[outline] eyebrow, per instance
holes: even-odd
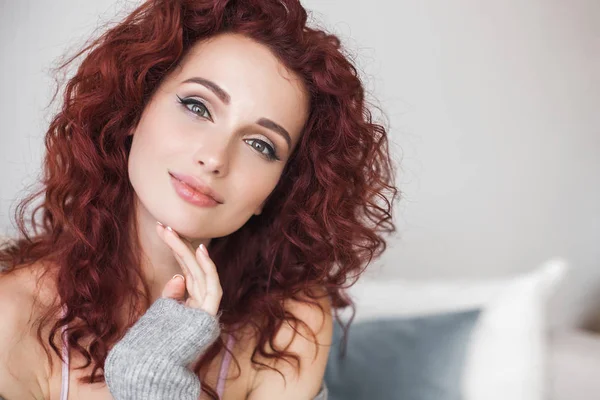
[[[271,120],[263,117],[259,119],[256,123],[259,125],[271,130],[284,138],[290,150],[292,147],[291,138],[287,130],[278,124]]]
[[[230,104],[231,97],[227,92],[214,82],[205,78],[197,77],[192,77],[183,81],[182,84],[189,83],[195,83],[204,86],[211,91],[226,105]],[[263,127],[271,130],[284,138],[289,148],[291,149],[292,145],[291,137],[287,130],[272,120],[263,117],[256,121],[257,124]]]
[[[196,83],[204,86],[213,92],[224,104],[229,105],[230,101],[230,97],[228,93],[215,83],[207,79],[199,77],[192,77],[183,81],[182,84],[187,83]]]

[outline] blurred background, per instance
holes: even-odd
[[[403,197],[395,214],[399,234],[390,240],[387,253],[370,268],[372,276],[416,278],[499,277],[532,270],[550,257],[561,256],[572,264],[569,275],[552,302],[550,324],[557,327],[600,326],[600,68],[600,2],[596,0],[507,0],[501,1],[457,0],[450,2],[439,0],[372,0],[368,2],[341,0],[308,0],[302,1],[317,23],[340,35],[348,53],[356,60],[374,104],[384,111],[374,114],[390,125],[391,152],[400,165],[397,182]],[[60,100],[46,109],[55,88],[50,70],[62,54],[79,48],[102,25],[136,7],[138,1],[0,0],[0,234],[13,235],[12,215],[27,186],[37,179],[44,149],[43,136]]]

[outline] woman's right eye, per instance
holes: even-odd
[[[206,106],[202,101],[194,99],[183,99],[177,96],[179,102],[190,111],[196,115],[202,118],[212,120],[212,117]]]

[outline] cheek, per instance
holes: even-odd
[[[150,156],[146,139],[143,134],[142,135],[139,130],[134,135],[134,136],[128,161],[128,171],[129,179],[134,189],[137,193],[146,186],[144,182],[150,174],[147,173],[150,163],[148,159]]]
[[[141,130],[143,129],[138,129],[134,135],[128,162],[129,164],[130,174],[135,173],[139,170],[144,170],[150,168],[154,165],[157,158],[163,150],[159,138],[156,138],[152,132]]]
[[[134,142],[138,153],[143,153],[143,157],[155,159],[158,156],[171,153],[173,150],[182,146],[182,139],[180,133],[183,129],[175,111],[165,98],[158,98],[147,107],[134,134]]]
[[[158,166],[162,158],[179,150],[186,145],[178,133],[177,128],[171,123],[162,119],[154,118],[151,120],[147,120],[144,124],[140,124],[134,134],[131,151],[131,155],[138,161],[147,164],[146,167]]]
[[[263,169],[264,170],[258,172],[254,171],[252,175],[244,176],[239,179],[240,184],[237,187],[233,193],[238,193],[243,194],[242,200],[243,208],[248,209],[251,214],[254,210],[262,204],[277,186],[281,173],[280,171],[276,172],[267,171]]]
[[[150,124],[147,120],[146,123],[139,125],[134,133],[128,161],[128,172],[130,181],[137,193],[152,191],[154,186],[153,182],[159,177],[167,174],[166,169],[167,165],[164,161],[173,151],[174,140],[169,140],[168,132],[167,135],[160,124]],[[154,195],[156,193],[147,193]]]

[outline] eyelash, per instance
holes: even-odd
[[[177,95],[178,102],[182,104],[188,111],[193,113],[195,116],[212,121],[212,117],[206,105],[202,101],[194,99],[182,99]],[[269,150],[268,154],[260,153],[263,155],[270,161],[280,161],[280,159],[277,155],[275,149],[264,141],[256,139],[248,139],[253,140],[261,143]],[[198,106],[204,108],[209,117],[205,117],[193,111],[187,105]]]

